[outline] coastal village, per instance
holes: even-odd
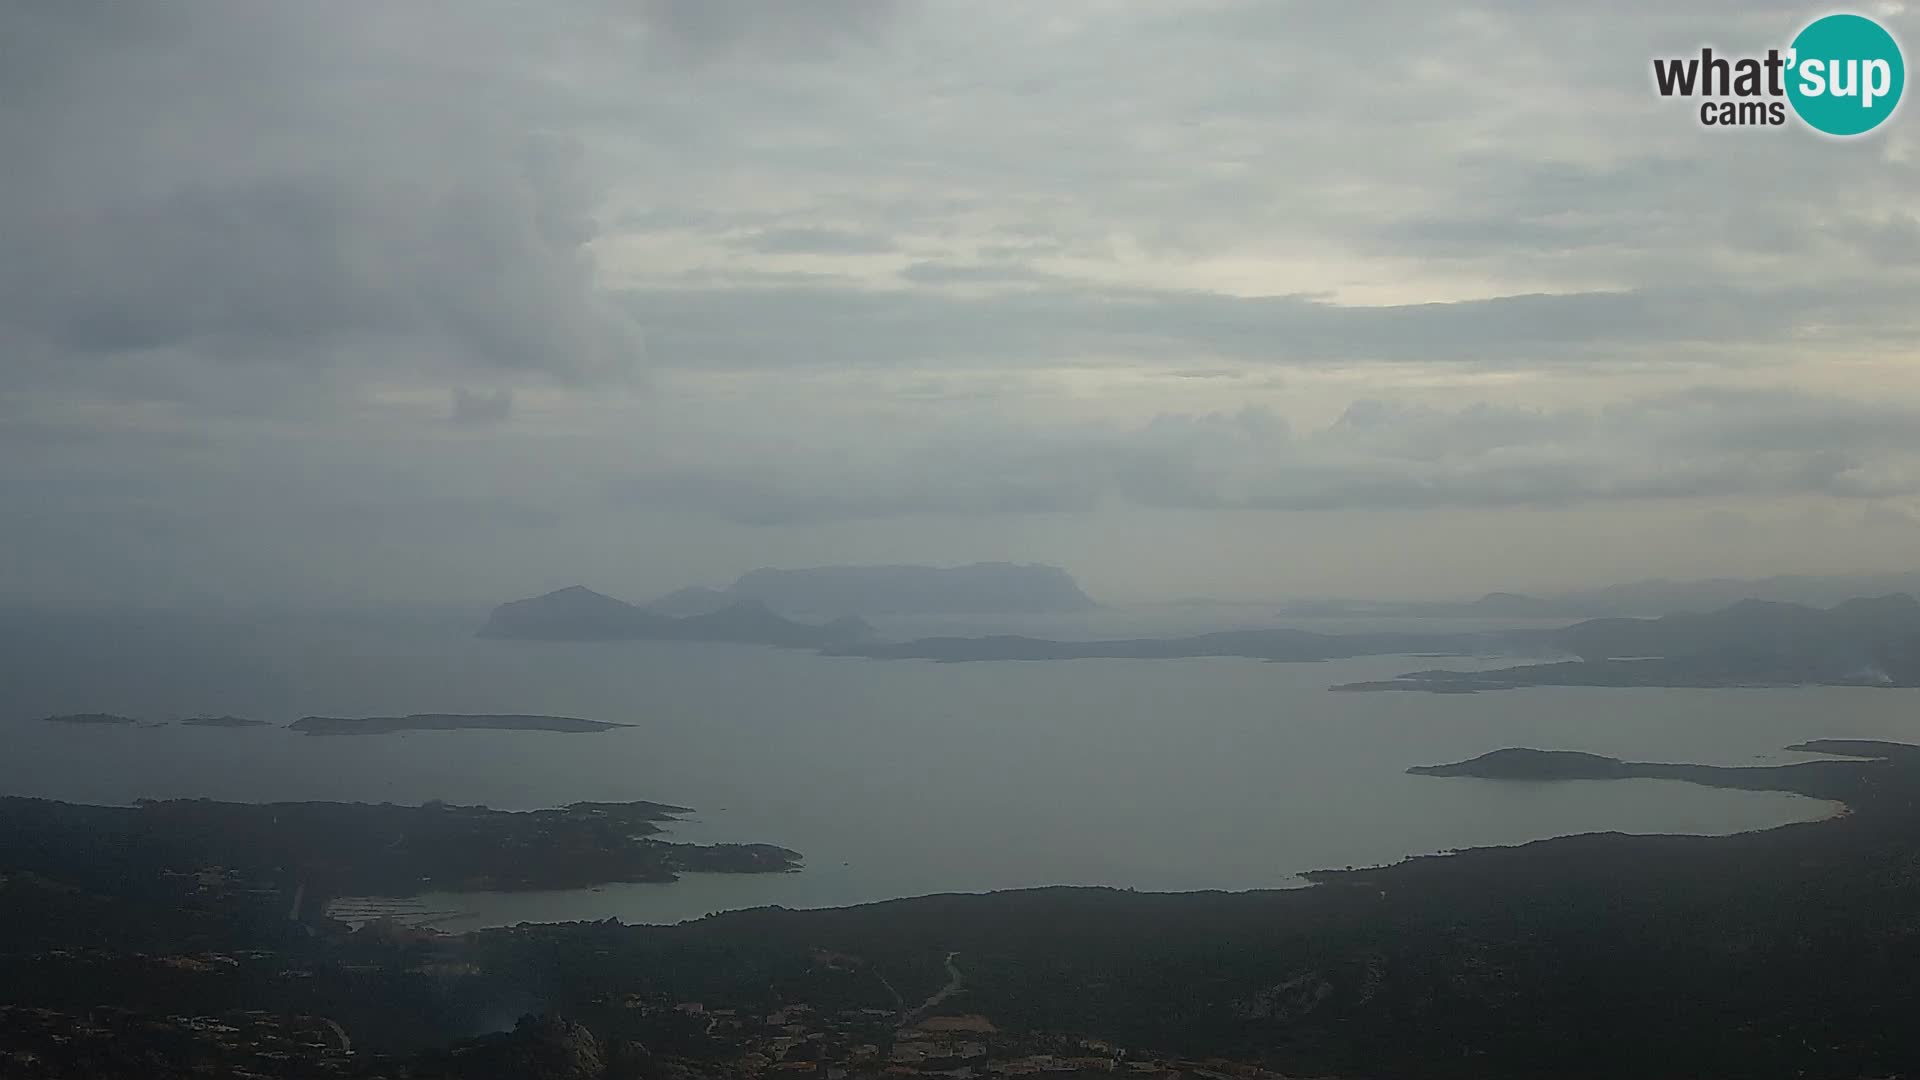
[[[723,1002],[679,1000],[639,989],[584,1002],[594,1028],[552,1015],[527,1015],[513,1027],[418,1057],[357,1047],[342,1024],[325,1016],[250,1007],[197,1014],[187,1001],[234,1000],[221,985],[294,985],[317,979],[321,968],[351,979],[427,978],[446,985],[482,976],[466,937],[379,917],[338,938],[336,955],[319,966],[271,948],[131,954],[76,945],[28,956],[38,969],[148,983],[179,978],[198,989],[183,998],[180,1013],[102,1005],[60,1008],[0,1005],[0,1077],[177,1076],[336,1078],[363,1080],[470,1080],[604,1077],[608,1080],[788,1080],[874,1080],[915,1077],[981,1080],[992,1077],[1124,1077],[1153,1080],[1285,1080],[1280,1074],[1220,1057],[1194,1060],[1147,1053],[1080,1035],[1004,1030],[983,1014],[964,1011],[964,979],[952,953],[945,959],[949,981],[916,1008],[827,1008],[801,1002],[766,1008]],[[203,900],[256,903],[263,886],[215,867],[171,876]],[[876,974],[859,959],[821,951],[814,959],[822,967]]]
[[[1102,1040],[1067,1035],[1005,1032],[979,1013],[930,1016],[902,1025],[897,1012],[870,1008],[823,1012],[799,1003],[764,1014],[691,1001],[669,1005],[673,1021],[694,1025],[706,1045],[698,1054],[654,1056],[625,1043],[616,1050],[574,1024],[544,1018],[492,1039],[513,1039],[544,1029],[573,1033],[573,1040],[544,1048],[544,1057],[562,1064],[520,1076],[599,1076],[652,1080],[718,1080],[723,1077],[805,1080],[871,1080],[918,1077],[976,1080],[989,1077],[1126,1077],[1146,1080],[1285,1080],[1280,1074],[1225,1059],[1190,1060],[1137,1053]],[[379,1054],[358,1054],[341,1025],[323,1017],[280,1015],[258,1008],[213,1016],[159,1015],[106,1006],[77,1012],[0,1005],[0,1032],[10,1050],[0,1061],[0,1076],[122,1075],[137,1070],[148,1054],[201,1076],[330,1078],[487,1077],[497,1075],[497,1057],[453,1051],[441,1061],[410,1062]],[[663,1007],[636,997],[628,1004],[642,1015]],[[176,1075],[165,1067],[153,1075]]]
[[[155,1076],[171,1075],[163,1062],[183,1061],[201,1075],[237,1078],[264,1077],[316,1080],[368,1076],[356,1059],[350,1039],[337,1023],[320,1017],[280,1015],[267,1010],[249,1010],[218,1016],[158,1015],[102,1005],[75,1013],[52,1009],[0,1005],[0,1039],[8,1049],[0,1055],[0,1077],[120,1076],[148,1070]]]
[[[1175,1060],[1072,1034],[1013,1030],[968,1007],[963,956],[927,954],[913,999],[905,999],[870,960],[818,947],[795,949],[780,980],[734,980],[728,992],[693,1001],[669,987],[704,978],[704,962],[683,963],[675,972],[608,961],[626,930],[611,923],[447,933],[374,905],[350,921],[330,914],[329,891],[308,887],[303,844],[332,852],[347,844],[335,830],[301,824],[406,814],[440,830],[454,820],[498,850],[502,833],[521,839],[526,825],[598,825],[618,811],[632,814],[614,834],[646,829],[654,804],[582,807],[543,816],[472,810],[286,804],[264,809],[206,802],[146,803],[134,808],[99,808],[14,799],[0,801],[13,836],[38,838],[17,854],[45,867],[0,871],[1,934],[0,1077],[202,1076],[540,1080],[717,1080],[722,1077],[858,1080],[882,1077],[1264,1077],[1262,1071],[1230,1062]],[[551,994],[544,972],[556,961],[596,992]],[[337,880],[366,859],[356,848],[352,859],[322,862]],[[94,857],[106,836],[111,859]],[[588,845],[588,857],[619,844]]]
[[[743,1016],[731,1008],[706,1009],[700,1002],[682,1002],[673,1007],[686,1015],[703,1018],[716,1047],[732,1051],[718,1062],[726,1075],[764,1077],[818,1077],[822,1080],[864,1080],[875,1077],[939,1077],[960,1080],[993,1076],[1026,1077],[1114,1076],[1219,1080],[1280,1080],[1280,1075],[1243,1063],[1217,1059],[1198,1061],[1137,1054],[1105,1041],[1067,1035],[1004,1032],[980,1014],[938,1015],[899,1025],[897,1015],[888,1010],[866,1009],[821,1013],[805,1005],[792,1005],[763,1016]]]

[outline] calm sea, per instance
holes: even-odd
[[[548,644],[474,640],[469,621],[10,618],[0,634],[0,792],[97,802],[180,796],[249,800],[451,801],[523,809],[583,800],[651,799],[697,808],[668,839],[773,842],[804,853],[805,870],[787,875],[697,875],[674,884],[614,886],[581,892],[420,898],[415,908],[467,913],[447,928],[577,918],[672,921],[745,905],[830,906],[930,893],[1096,883],[1157,891],[1295,886],[1301,870],[1388,862],[1411,854],[1593,831],[1727,833],[1824,816],[1830,805],[1785,794],[1723,791],[1658,781],[1529,784],[1406,776],[1403,769],[1509,746],[1573,749],[1631,758],[1739,765],[1794,760],[1782,746],[1824,735],[1920,740],[1920,693],[1842,688],[1776,690],[1536,689],[1458,696],[1327,693],[1326,686],[1435,664],[1392,657],[1310,665],[1228,660],[943,664],[840,659],[761,648],[650,643]],[[68,711],[111,711],[155,719],[229,712],[283,724],[306,714],[361,715],[422,711],[551,713],[633,724],[598,736],[482,731],[323,738],[272,729],[96,728],[35,723],[33,717]],[[1110,612],[1085,632],[1123,632]]]

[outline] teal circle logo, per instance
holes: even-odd
[[[1857,136],[1876,128],[1896,110],[1904,87],[1904,60],[1895,38],[1875,21],[1855,14],[1832,14],[1816,20],[1802,29],[1792,42],[1787,95],[1798,117],[1816,130],[1834,136]]]

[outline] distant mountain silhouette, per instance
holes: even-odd
[[[647,610],[657,614],[675,617],[704,615],[719,611],[737,602],[739,598],[727,590],[701,586],[690,586],[665,595],[645,605]]]
[[[1293,628],[1224,631],[1172,638],[1146,638],[1087,641],[1062,641],[1013,635],[926,638],[900,643],[856,643],[828,649],[832,653],[882,659],[924,659],[948,662],[1012,660],[1129,659],[1172,659],[1210,657],[1236,657],[1277,661],[1306,662],[1374,655],[1413,654],[1468,655],[1492,642],[1486,635],[1466,634],[1368,633],[1328,635]]]
[[[1550,618],[1645,617],[1687,612],[1710,613],[1748,599],[1823,608],[1854,598],[1906,593],[1920,594],[1920,573],[1860,575],[1783,575],[1760,579],[1721,578],[1686,581],[1658,579],[1541,595],[1494,591],[1476,600],[1411,601],[1367,601],[1331,599],[1292,602],[1281,606],[1283,614],[1300,617],[1358,616],[1440,618]]]
[[[755,600],[741,600],[715,611],[684,617],[665,616],[576,585],[540,596],[498,605],[478,633],[480,637],[559,641],[614,640],[671,640],[773,645],[787,647],[816,648],[853,643],[872,634],[871,627],[857,619],[843,618],[820,626],[783,618]]]
[[[1549,617],[1556,613],[1557,602],[1528,595],[1508,592],[1491,592],[1466,606],[1477,616],[1536,617]]]
[[[1067,613],[1087,610],[1096,606],[1064,569],[1041,564],[980,563],[948,568],[908,565],[840,566],[793,569],[761,568],[745,574],[725,590],[699,586],[680,589],[646,605],[655,614],[681,617],[706,614],[742,600],[758,600],[777,613],[792,616]]]
[[[1852,598],[1920,593],[1920,573],[1848,575],[1781,575],[1760,579],[1719,578],[1687,581],[1651,580],[1559,594],[1550,599],[1557,607],[1590,615],[1658,615],[1685,612],[1713,612],[1749,599],[1827,609]]]
[[[1474,632],[1378,632],[1326,634],[1291,628],[1235,630],[1178,637],[1063,641],[1012,635],[925,638],[903,642],[875,641],[871,626],[852,616],[817,625],[788,618],[758,600],[743,600],[707,613],[673,618],[577,586],[498,607],[480,632],[481,636],[555,640],[639,639],[755,643],[882,659],[927,659],[947,662],[1108,658],[1242,657],[1280,661],[1311,661],[1388,654],[1570,656],[1574,659],[1480,671],[1428,670],[1376,682],[1343,684],[1341,690],[1421,690],[1455,693],[1538,685],[1637,686],[1843,685],[1920,686],[1920,602],[1907,593],[1851,599],[1827,608],[1749,599],[1706,613],[1683,612],[1654,618],[1598,618],[1559,628]],[[1489,609],[1530,610],[1526,597],[1498,593],[1487,598]]]
[[[1652,619],[1595,619],[1554,632],[1551,638],[1568,652],[1589,661],[1624,657],[1705,658],[1740,662],[1759,670],[1769,665],[1788,670],[1819,670],[1835,678],[1858,675],[1868,681],[1920,681],[1920,601],[1905,593],[1873,598],[1854,598],[1827,609],[1748,598],[1711,613],[1675,613]]]
[[[1798,685],[1920,686],[1920,601],[1903,593],[1873,598],[1854,598],[1825,609],[1749,598],[1708,613],[1683,612],[1654,618],[1608,618],[1589,620],[1556,630],[1507,632],[1506,639],[1517,650],[1573,656],[1577,659],[1480,671],[1431,670],[1407,673],[1395,679],[1342,685],[1340,690],[1423,690],[1452,693],[1547,685],[1692,687]]]
[[[1475,672],[1440,670],[1415,672],[1391,680],[1341,685],[1341,690],[1421,690],[1456,693],[1530,685],[1697,686],[1812,684],[1920,686],[1920,602],[1905,593],[1876,598],[1850,600],[1828,609],[1750,600],[1707,614],[1682,613],[1653,619],[1595,619],[1556,629],[1518,629],[1473,633],[1378,632],[1327,634],[1284,628],[1227,631],[1168,638],[1062,641],[1010,635],[926,638],[898,643],[863,641],[827,648],[828,652],[884,659],[928,659],[946,662],[1107,658],[1150,659],[1241,657],[1280,661],[1309,661],[1392,654],[1573,656],[1577,659]]]
[[[1546,598],[1511,592],[1491,592],[1475,600],[1409,601],[1366,602],[1335,599],[1294,601],[1280,605],[1281,615],[1298,618],[1343,617],[1439,618],[1573,618],[1602,612],[1583,608],[1576,602],[1561,598]]]

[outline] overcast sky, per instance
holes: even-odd
[[[1920,544],[1920,127],[1910,103],[1876,134],[1840,142],[1801,129],[1703,130],[1689,105],[1651,92],[1651,57],[1781,47],[1817,10],[1785,3],[1126,0],[469,0],[456,4],[356,0],[0,0],[0,601],[87,604],[485,604],[579,581],[631,599],[768,565],[1002,559],[1061,563],[1104,599],[1322,594],[1440,596],[1667,576],[1910,569]],[[1914,15],[1885,4],[1867,9],[1910,43],[1920,39]]]

